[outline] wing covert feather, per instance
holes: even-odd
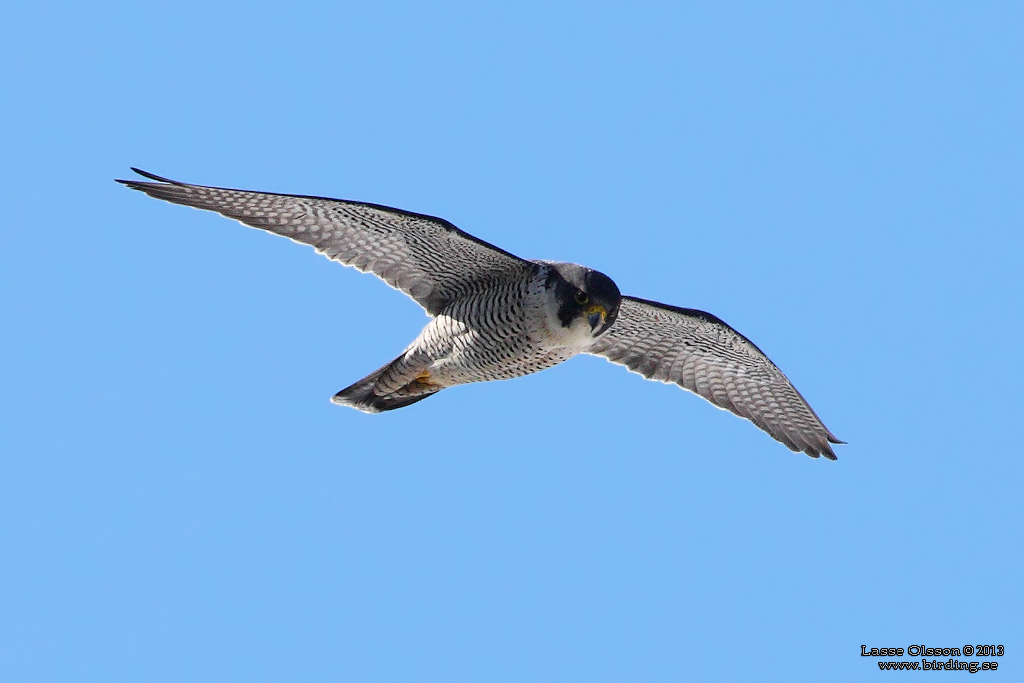
[[[747,419],[792,450],[836,459],[830,444],[843,443],[830,432],[788,379],[754,344],[718,318],[702,311],[679,308],[628,296],[623,298],[617,319],[611,328],[591,349],[590,353],[602,356],[650,379],[676,384],[701,396],[716,405]]]
[[[388,284],[406,293],[433,315],[439,313],[445,305],[480,282],[517,275],[531,267],[528,262],[468,234],[442,219],[374,204],[318,197],[247,191],[186,184],[134,169],[137,173],[157,182],[118,180],[122,184],[158,199],[216,212],[250,226],[271,232],[314,247],[317,252],[343,264],[376,274]]]

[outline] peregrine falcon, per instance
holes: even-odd
[[[431,319],[415,340],[395,359],[335,395],[332,402],[372,413],[405,407],[454,385],[519,377],[551,367],[581,353],[600,355],[649,379],[676,384],[751,422],[792,450],[835,460],[831,444],[840,444],[782,372],[749,340],[712,314],[622,295],[614,282],[603,273],[575,264],[520,258],[464,232],[446,220],[371,203],[200,186],[171,180],[132,168],[137,174],[156,182],[116,181],[161,200],[217,212],[241,222],[311,246],[332,260],[373,273],[423,306]]]

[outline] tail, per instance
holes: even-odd
[[[423,372],[414,375],[410,382],[393,389],[396,380],[409,373],[404,354],[393,361],[334,395],[331,399],[333,403],[350,407],[369,413],[375,413],[397,409],[413,404],[437,393],[442,387],[430,382],[427,373]],[[379,382],[388,374],[387,383]]]

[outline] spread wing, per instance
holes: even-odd
[[[649,379],[676,384],[700,395],[714,404],[749,420],[794,451],[802,451],[813,457],[821,455],[836,459],[830,444],[843,443],[830,432],[787,378],[755,345],[718,318],[702,311],[678,308],[633,297],[623,297],[617,319],[607,333],[589,351],[625,366]]]
[[[391,286],[406,293],[435,316],[450,302],[481,281],[518,275],[531,267],[528,262],[472,236],[442,219],[373,204],[318,197],[278,194],[199,186],[174,181],[132,168],[135,172],[156,182],[122,180],[118,182],[156,198],[201,209],[216,211],[249,226],[269,231],[312,246],[330,259],[376,274]]]

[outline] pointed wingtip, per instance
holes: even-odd
[[[163,183],[181,186],[184,186],[188,184],[180,181],[177,181],[144,171],[135,167],[130,167],[132,171],[148,179]],[[136,180],[118,179],[114,181],[131,187],[133,183],[137,184],[141,181]]]
[[[817,459],[822,456],[829,460],[835,461],[838,458],[827,441],[816,446],[814,445],[809,445],[802,451],[811,458]]]
[[[188,184],[153,174],[135,167],[130,167],[132,171],[145,178],[156,182],[162,184],[186,187]],[[142,190],[146,187],[153,187],[153,184],[144,182],[134,179],[115,179],[115,182],[122,184],[132,189]]]
[[[837,456],[827,442],[821,446],[820,453],[826,458],[833,461],[837,460]],[[828,441],[832,441],[832,439],[828,439]]]
[[[180,182],[145,171],[135,167],[131,167],[132,171],[144,177],[155,181],[177,185],[185,185],[185,183]]]

